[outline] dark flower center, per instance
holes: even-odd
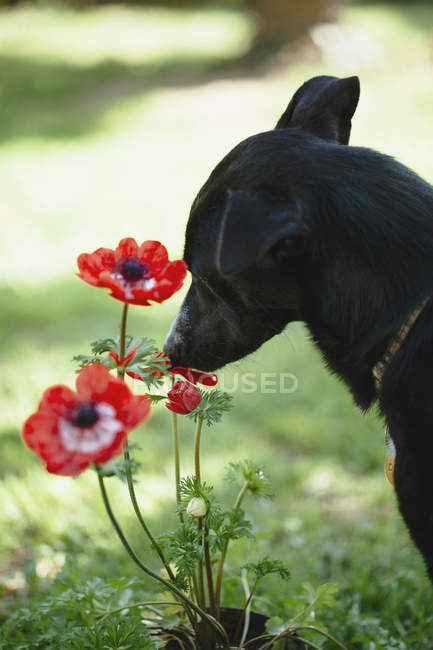
[[[76,426],[82,428],[87,428],[93,426],[99,418],[99,415],[96,409],[96,404],[92,403],[84,404],[78,407],[74,412],[71,419],[72,423]]]
[[[121,273],[125,280],[131,282],[135,282],[142,279],[148,279],[152,276],[149,271],[149,265],[138,258],[133,256],[127,256],[119,261],[116,270]]]

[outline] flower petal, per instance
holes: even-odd
[[[137,373],[133,371],[128,371],[127,369],[126,374],[129,376],[134,379],[142,381],[142,380],[141,376]]]
[[[127,405],[122,409],[118,411],[118,415],[128,429],[131,429],[142,423],[149,418],[151,410],[151,399],[146,395],[132,395]]]
[[[127,385],[120,379],[113,377],[107,367],[99,363],[92,363],[87,365],[79,372],[76,382],[78,397],[83,400],[89,400],[105,402],[113,406],[118,411],[128,404],[132,394]]]
[[[93,457],[93,462],[97,464],[102,464],[108,461],[116,456],[123,451],[126,445],[127,439],[127,431],[123,430],[118,433],[112,443],[109,447],[103,448]]]
[[[159,241],[147,240],[140,245],[138,255],[141,260],[149,265],[152,275],[155,276],[159,274],[167,265],[169,263],[169,259],[167,249]]]
[[[119,364],[119,357],[118,353],[114,350],[110,350],[108,353],[108,357],[109,356],[113,359],[117,367]]]
[[[137,242],[134,238],[129,237],[121,240],[115,250],[115,257],[116,261],[117,261],[125,257],[137,257],[139,249]]]
[[[61,415],[67,410],[73,407],[77,400],[77,394],[65,385],[55,385],[45,390],[42,396],[39,407],[40,410],[47,410],[55,413]]]
[[[167,402],[165,405],[167,409],[168,409],[175,413],[180,414],[188,414],[190,411],[181,405],[173,402]]]
[[[27,418],[23,425],[22,436],[26,444],[33,450],[38,452],[49,441],[50,437],[57,434],[57,426],[58,416],[54,413],[37,411]]]
[[[73,476],[77,475],[89,467],[92,461],[92,460],[82,454],[78,454],[64,453],[65,454],[60,454],[56,457],[51,457],[44,459],[46,461],[45,465],[48,472],[53,474],[67,476]]]
[[[91,254],[85,253],[80,254],[77,259],[77,264],[80,272],[76,275],[85,281],[96,286],[99,286],[99,276],[102,271],[112,268],[115,262],[114,250],[106,248],[99,248]]]

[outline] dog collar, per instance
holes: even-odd
[[[430,299],[428,296],[410,315],[407,320],[399,329],[388,345],[382,358],[374,366],[372,372],[377,393],[379,396],[382,388],[383,376],[395,355],[401,347],[424,308]],[[394,487],[394,475],[396,456],[396,449],[391,436],[388,426],[385,427],[385,443],[387,452],[384,469],[386,478],[392,487]]]
[[[374,366],[372,370],[376,389],[378,395],[381,393],[383,377],[394,357],[401,347],[411,330],[414,324],[422,312],[424,308],[431,298],[427,297],[410,315],[406,322],[400,327],[396,334],[391,340],[387,347],[383,356]]]

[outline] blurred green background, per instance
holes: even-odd
[[[109,526],[98,497],[95,474],[86,472],[76,480],[49,476],[19,438],[22,420],[35,408],[42,390],[49,384],[74,381],[73,355],[87,352],[89,340],[117,333],[121,305],[73,277],[78,253],[116,245],[120,237],[154,238],[166,243],[172,257],[181,256],[184,229],[191,200],[215,164],[232,146],[251,133],[271,129],[301,82],[316,74],[360,75],[362,92],[353,127],[351,142],[392,154],[433,182],[433,10],[431,2],[365,2],[332,7],[332,22],[324,22],[328,3],[312,2],[313,11],[289,33],[295,19],[268,19],[266,3],[137,3],[133,5],[10,3],[0,11],[0,350],[0,524],[0,616],[5,617],[30,599],[49,592],[51,580],[64,563],[78,576],[134,575]],[[335,582],[339,587],[338,606],[323,617],[329,630],[351,648],[428,648],[433,646],[433,616],[431,591],[420,559],[397,512],[394,495],[383,476],[383,422],[372,413],[361,417],[343,386],[325,371],[302,326],[296,323],[249,358],[222,373],[228,387],[235,373],[294,373],[299,387],[293,394],[235,393],[235,409],[219,426],[204,433],[202,469],[220,497],[230,502],[234,495],[222,479],[226,462],[247,457],[264,464],[274,481],[277,497],[273,503],[248,504],[260,540],[250,547],[232,545],[230,564],[266,553],[286,561],[293,574],[290,585],[263,592],[256,606],[269,613],[277,595],[295,593],[302,582]],[[150,421],[131,437],[141,445],[142,479],[137,488],[142,508],[157,533],[167,521],[174,524],[171,449],[168,413],[161,406]],[[129,332],[155,337],[160,345],[182,298],[181,294],[162,306],[132,309]],[[113,480],[109,486],[117,512],[144,555],[148,553],[136,534],[124,487]],[[191,422],[182,422],[183,470],[191,469]],[[226,604],[237,604],[240,590],[227,589]]]

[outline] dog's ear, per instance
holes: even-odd
[[[358,103],[360,91],[359,78],[355,76],[342,79],[329,76],[319,76],[311,79],[303,84],[296,92],[288,106],[278,122],[275,128],[279,129],[290,128],[302,129],[328,141],[344,144],[348,144],[351,130],[351,120]]]
[[[229,190],[217,243],[216,262],[217,271],[223,276],[242,272],[258,262],[268,266],[275,264],[298,253],[302,242],[307,233],[307,229],[302,221],[301,208],[299,203],[290,204],[287,200],[277,199],[271,194],[263,190],[249,192]]]

